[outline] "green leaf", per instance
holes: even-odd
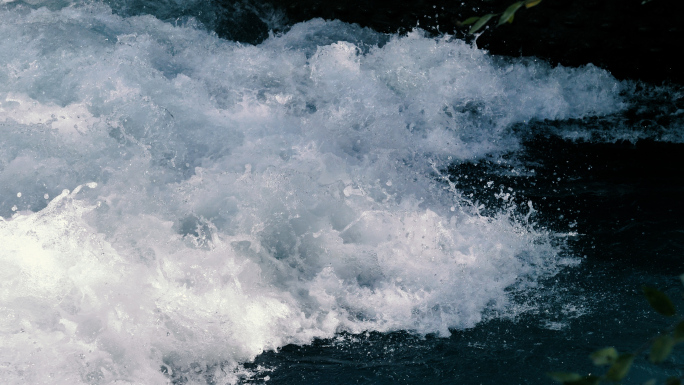
[[[542,0],[526,0],[525,2],[525,6],[526,8],[530,8],[539,4]]]
[[[614,381],[620,381],[626,376],[629,371],[634,360],[634,354],[621,354],[616,360],[614,364],[610,367],[605,376],[607,380]]]
[[[672,316],[676,314],[676,310],[672,302],[668,296],[662,292],[654,288],[643,285],[642,290],[652,308],[657,312],[662,315],[667,316]]]
[[[601,349],[591,354],[590,357],[592,360],[594,365],[599,366],[609,365],[615,362],[618,357],[618,351],[613,347],[606,347],[608,348]]]
[[[657,380],[655,379],[651,379],[647,381],[642,385],[655,385],[657,384]]]
[[[683,274],[679,276],[680,280],[684,286],[684,274]]]
[[[473,34],[483,27],[494,15],[492,14],[488,14],[483,16],[471,27],[471,28],[468,33],[469,34]]]
[[[665,385],[681,385],[681,381],[679,378],[675,377],[670,377],[665,381]]]
[[[684,342],[684,321],[680,321],[676,326],[673,332],[673,336],[675,341],[675,343],[679,343]]]
[[[525,3],[522,1],[515,3],[511,5],[504,11],[499,20],[498,24],[499,26],[503,24],[504,24],[510,20],[511,22],[515,12]]]
[[[581,380],[565,382],[564,385],[597,385],[600,383],[601,377],[596,376],[592,375],[588,375],[580,379]]]
[[[568,372],[550,372],[546,374],[554,380],[558,382],[564,383],[581,380],[583,377],[580,375],[576,373]]]
[[[480,19],[480,17],[478,16],[474,16],[467,19],[462,22],[461,21],[461,25],[469,25],[474,23]]]
[[[651,347],[649,358],[650,362],[655,364],[663,362],[668,357],[671,352],[673,348],[675,343],[673,338],[669,335],[661,335],[655,339]]]

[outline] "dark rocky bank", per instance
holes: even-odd
[[[493,54],[512,56],[533,56],[567,66],[578,66],[590,63],[606,69],[620,79],[638,79],[654,83],[666,81],[684,84],[684,72],[680,63],[680,56],[684,52],[683,1],[654,0],[642,5],[642,0],[545,0],[537,6],[528,9],[522,8],[517,12],[513,23],[495,27],[496,21],[492,20],[484,33],[477,38],[477,45],[488,50]],[[217,13],[215,30],[223,37],[255,43],[267,36],[268,27],[257,15],[268,8],[284,14],[289,24],[317,17],[354,23],[383,32],[404,32],[418,26],[433,34],[446,33],[471,41],[475,38],[466,34],[468,27],[459,26],[459,22],[469,17],[502,12],[514,0],[468,0],[460,2],[437,0],[416,0],[409,2],[381,0],[352,0],[337,2],[314,0],[261,0],[239,3],[234,1],[216,0],[213,4],[224,11]]]

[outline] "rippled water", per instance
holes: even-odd
[[[130,10],[126,3],[74,2],[5,2],[0,10],[0,200],[0,347],[0,375],[5,383],[96,384],[131,383],[453,383],[540,383],[548,370],[586,368],[586,355],[598,346],[623,344],[626,350],[657,329],[635,289],[644,281],[677,290],[673,277],[681,272],[682,228],[682,90],[674,86],[657,87],[619,80],[591,64],[580,68],[553,67],[533,59],[499,58],[448,36],[431,38],[418,29],[404,36],[383,34],[337,21],[315,20],[283,27],[256,46],[220,38],[201,17],[170,17],[173,7]],[[177,3],[178,9],[204,9],[206,2]],[[647,376],[645,365],[634,376]]]

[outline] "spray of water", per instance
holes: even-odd
[[[507,310],[510,290],[526,290],[567,264],[545,232],[507,214],[484,216],[438,175],[449,162],[509,152],[519,145],[509,126],[534,120],[576,118],[607,114],[621,109],[620,84],[605,72],[591,66],[573,70],[529,61],[498,62],[482,51],[447,37],[432,39],[417,31],[404,36],[388,36],[336,21],[311,20],[254,46],[222,40],[192,22],[170,24],[149,16],[121,17],[99,2],[50,9],[11,4],[0,10],[0,214],[0,372],[5,383],[162,383],[181,370],[189,382],[238,381],[240,364],[267,350],[348,332],[405,330],[449,336],[449,329],[473,327],[487,310]]]

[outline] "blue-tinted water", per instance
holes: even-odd
[[[448,36],[431,38],[418,29],[407,35],[386,35],[337,21],[315,20],[288,26],[271,10],[261,11],[276,32],[255,46],[218,37],[209,3],[188,1],[166,5],[118,2],[8,1],[0,9],[0,165],[0,376],[4,383],[94,384],[353,383],[548,383],[547,370],[592,371],[587,355],[603,345],[632,350],[667,324],[649,311],[637,288],[645,282],[677,295],[683,245],[682,94],[680,86],[653,86],[618,80],[597,67],[556,68],[535,59],[498,58]],[[638,384],[653,376],[680,375],[678,354],[656,370],[641,359],[629,379]]]

